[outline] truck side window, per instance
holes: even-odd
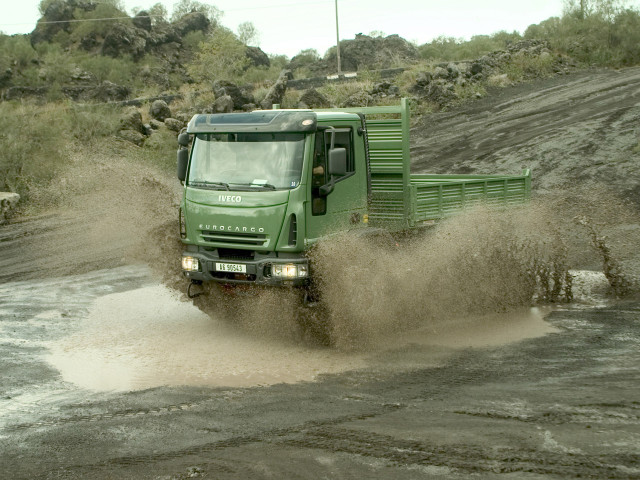
[[[347,175],[355,171],[355,164],[353,152],[352,129],[350,128],[343,128],[337,127],[334,132],[328,131],[325,132],[325,136],[326,150],[328,150],[331,146],[332,135],[334,135],[334,148],[345,148],[347,155]]]

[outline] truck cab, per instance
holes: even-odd
[[[367,226],[367,201],[370,190],[363,118],[358,114],[343,112],[318,112],[302,110],[268,110],[243,113],[194,116],[178,141],[184,146],[178,153],[178,176],[185,186],[180,209],[181,238],[184,245],[182,264],[185,276],[195,282],[211,282],[301,286],[309,283],[310,265],[305,252],[319,239],[329,234]]]

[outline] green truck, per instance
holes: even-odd
[[[487,175],[435,175],[410,173],[409,138],[409,104],[404,98],[399,105],[393,106],[312,110],[261,110],[245,113],[195,115],[178,138],[178,176],[185,186],[180,208],[180,233],[183,244],[182,269],[192,286],[205,282],[302,287],[309,285],[313,276],[313,267],[308,256],[311,247],[323,239],[340,232],[398,231],[422,227],[475,204],[503,205],[522,204],[529,199],[532,179],[528,170],[517,176]]]

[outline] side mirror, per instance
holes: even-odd
[[[187,168],[189,156],[189,152],[187,148],[182,148],[177,151],[177,175],[178,179],[182,182],[186,179]]]
[[[178,136],[178,142],[179,146],[184,147],[188,147],[190,142],[190,135],[187,133],[180,133]]]
[[[347,157],[345,148],[334,148],[329,150],[328,167],[328,172],[330,176],[345,176],[347,173]]]

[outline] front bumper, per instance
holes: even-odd
[[[183,253],[183,258],[188,258],[187,264],[193,264],[197,258],[197,270],[183,270],[184,276],[191,280],[205,282],[216,282],[224,284],[247,284],[269,286],[303,286],[309,284],[309,260],[302,253],[286,254],[275,252],[271,252],[263,254],[258,252],[247,252],[244,256],[242,251],[238,251],[233,255],[220,255],[218,249],[205,249],[201,247],[191,246]],[[243,272],[219,271],[215,266],[220,263],[244,266]],[[285,276],[293,271],[297,272],[295,276]],[[300,276],[301,271],[307,272],[304,276]],[[277,266],[281,266],[286,268],[273,268]],[[278,269],[282,273],[278,277]]]

